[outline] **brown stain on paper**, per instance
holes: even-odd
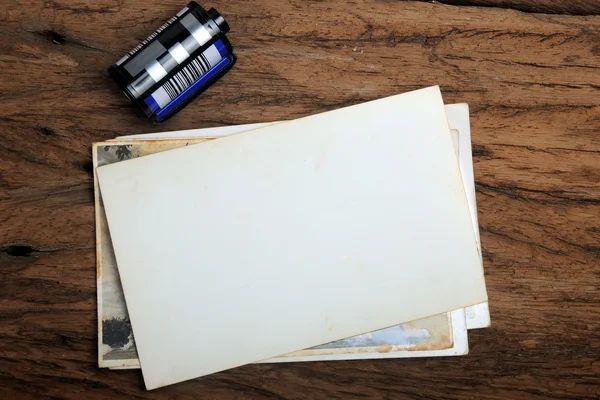
[[[375,352],[376,351],[379,353],[388,353],[392,351],[393,347],[392,345],[388,344],[384,345],[380,345],[375,348]]]
[[[451,321],[449,315],[437,315],[430,317],[414,321],[407,323],[408,326],[415,329],[427,329],[429,333],[430,337],[420,343],[410,347],[406,350],[412,351],[441,350],[451,348],[454,344],[450,334],[452,327]]]

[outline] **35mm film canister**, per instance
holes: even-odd
[[[205,90],[226,73],[235,63],[236,59],[230,43],[225,35],[230,29],[224,18],[214,9],[205,10],[197,3],[193,1],[112,66],[107,71],[123,91],[141,110],[147,117],[157,122],[163,121],[172,116],[199,94]]]

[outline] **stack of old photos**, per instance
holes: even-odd
[[[427,357],[464,355],[468,353],[468,330],[487,327],[491,324],[487,302],[468,307],[336,341],[262,361],[266,363],[281,362],[390,358]],[[95,177],[95,190],[97,257],[98,319],[98,361],[100,367],[114,369],[140,368],[140,364],[120,280],[108,224],[98,183]],[[120,137],[93,145],[93,156],[94,168],[145,156],[263,127],[274,123],[253,124]],[[464,104],[446,105],[446,113],[466,194],[474,231],[479,245],[479,238],[471,146],[471,140],[468,105]]]

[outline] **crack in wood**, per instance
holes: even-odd
[[[435,3],[440,3],[455,6],[480,7],[508,9],[521,12],[528,13],[559,14],[578,16],[587,16],[600,15],[600,3],[588,0],[571,0],[567,1],[545,0],[439,0],[435,1],[425,0],[407,0],[412,1]]]
[[[600,204],[600,199],[592,198],[578,198],[565,196],[556,191],[530,189],[516,186],[496,186],[479,182],[475,182],[476,186],[476,191],[479,193],[485,194],[484,190],[503,195],[512,199],[545,204],[580,204],[584,205],[593,204]],[[540,194],[550,197],[557,200],[546,200],[525,196],[520,192]]]

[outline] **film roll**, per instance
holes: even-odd
[[[193,1],[108,69],[110,75],[121,89],[144,114],[156,122],[164,121],[176,113],[225,74],[235,63],[236,59],[229,41],[225,35],[229,30],[229,26],[223,17],[214,9],[205,10],[197,3]]]

